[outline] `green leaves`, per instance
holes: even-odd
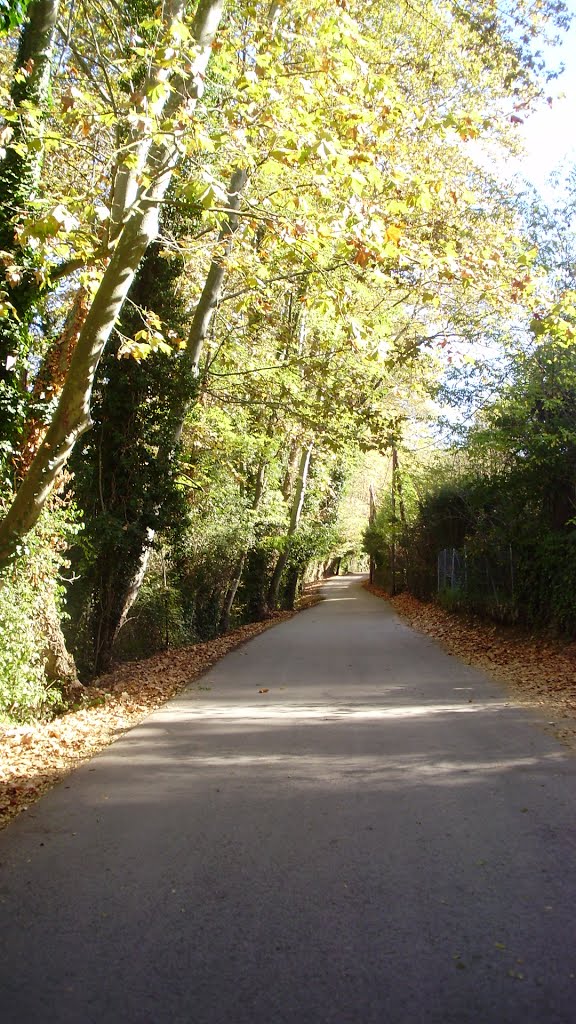
[[[545,311],[541,306],[530,322],[530,329],[536,339],[548,338],[558,345],[565,346],[572,345],[576,339],[576,291],[566,290],[560,297],[558,301],[552,304]],[[536,295],[535,305],[538,300]]]
[[[0,0],[0,33],[4,34],[20,26],[26,16],[27,9],[31,0]]]

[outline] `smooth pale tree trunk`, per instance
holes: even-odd
[[[129,165],[120,160],[117,167],[114,181],[108,235],[108,244],[114,243],[119,236],[130,212],[137,200],[139,194],[138,179],[146,165],[152,143],[149,136],[141,139],[135,129],[128,129],[122,136],[122,128],[118,128],[117,146],[132,157]],[[163,16],[165,24],[171,24],[175,21],[182,20],[186,13],[187,4],[186,0],[167,0],[163,9]],[[138,91],[145,97],[153,86],[163,80],[165,70],[158,65],[153,65]],[[169,94],[166,92],[164,101],[160,106],[155,101],[155,113],[158,118],[169,102]]]
[[[183,369],[190,371],[197,377],[206,340],[213,318],[221,298],[226,274],[225,259],[231,252],[234,235],[237,231],[240,223],[239,212],[242,194],[246,186],[248,178],[246,170],[238,168],[232,174],[229,186],[227,200],[229,212],[218,239],[219,255],[212,260],[203,289],[196,307],[182,358]],[[174,443],[179,442],[187,415],[197,395],[191,394],[178,411],[178,420],[175,430]]]
[[[242,577],[248,553],[248,549],[246,549],[239,558],[236,564],[232,579],[227,591],[221,616],[219,626],[219,633],[225,633],[228,631],[230,623],[230,617],[233,605]],[[265,462],[262,462],[259,467],[256,479],[254,497],[252,503],[252,510],[256,511],[263,493],[267,466]]]
[[[212,260],[190,327],[185,351],[180,355],[182,374],[198,376],[200,362],[209,328],[221,297],[226,273],[222,260],[230,253],[234,236],[240,224],[239,212],[242,192],[247,182],[247,173],[241,169],[236,169],[231,176],[228,197],[228,214],[220,232],[218,242],[219,255]],[[142,524],[140,549],[133,562],[133,570],[126,578],[120,592],[121,583],[117,582],[114,608],[118,609],[116,621],[109,621],[104,632],[97,638],[95,667],[98,674],[110,668],[114,643],[137,597],[144,579],[155,535],[154,530]],[[196,388],[174,412],[175,427],[171,447],[158,453],[157,459],[166,460],[172,458],[180,440],[186,416],[197,394]]]
[[[281,492],[285,501],[289,502],[292,494],[294,481],[301,453],[299,449],[298,441],[296,438],[292,438],[289,444],[289,450],[287,464],[281,486]]]
[[[302,450],[292,502],[290,520],[285,549],[279,556],[272,577],[268,593],[268,606],[271,611],[277,607],[279,590],[282,577],[288,558],[289,541],[296,534],[299,524],[306,492],[310,463],[313,450],[313,443]]]
[[[248,552],[246,550],[240,556],[236,564],[232,580],[227,591],[219,624],[219,633],[224,634],[229,631],[231,613],[235,598],[241,581]]]
[[[26,535],[35,524],[78,438],[90,425],[90,400],[97,366],[145,251],[157,234],[159,207],[165,196],[174,170],[181,158],[178,144],[169,141],[153,143],[150,148],[146,164],[152,184],[140,194],[130,213],[102,279],[81,332],[56,412],[41,446],[5,518],[0,524],[0,569],[14,557]],[[165,108],[165,117],[174,116],[187,94],[188,104],[196,101],[202,88],[202,77],[209,59],[212,44],[222,16],[224,0],[200,0],[192,29],[198,48],[193,77],[190,81],[173,83],[173,90]]]
[[[90,401],[95,372],[100,358],[141,259],[149,243],[157,232],[157,205],[149,204],[145,212],[132,218],[124,232],[95,296],[77,344],[54,418],[5,518],[0,525],[0,568],[12,558],[23,539],[36,522],[78,438],[90,425]]]

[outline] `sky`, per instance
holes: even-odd
[[[517,165],[518,172],[528,179],[546,196],[550,195],[550,187],[547,183],[547,178],[562,162],[576,159],[576,0],[568,0],[567,6],[575,14],[575,20],[569,32],[565,35],[563,45],[551,51],[552,61],[555,65],[560,60],[565,64],[565,73],[549,84],[549,93],[553,98],[552,108],[545,106],[526,120],[525,124],[519,128],[524,138],[527,152]],[[556,98],[561,92],[565,94],[564,98]]]
[[[526,150],[525,155],[515,160],[508,157],[504,165],[499,158],[495,162],[492,154],[482,156],[478,162],[498,172],[498,176],[513,184],[515,193],[523,192],[522,180],[527,179],[537,188],[546,202],[552,204],[554,200],[554,189],[547,179],[563,163],[576,163],[576,0],[567,0],[567,5],[574,14],[574,22],[569,32],[565,35],[563,45],[552,49],[550,63],[551,68],[562,62],[565,67],[564,73],[557,79],[549,83],[548,94],[554,99],[551,107],[544,103],[539,110],[517,127],[523,137]],[[470,423],[475,415],[476,406],[470,411],[450,406],[438,407],[437,411],[452,425]],[[501,352],[498,346],[481,348],[478,344],[473,354],[496,365]],[[455,357],[453,349],[445,349],[437,352],[442,360]],[[440,430],[434,439],[453,443],[453,438],[449,431],[445,436]]]

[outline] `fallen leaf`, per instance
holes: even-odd
[[[143,661],[122,664],[84,691],[68,713],[54,720],[29,726],[0,726],[0,829],[55,784],[118,737],[118,733],[134,726],[176,694],[203,675],[215,662],[242,644],[277,624],[291,618],[297,612],[281,612],[264,622],[248,624],[217,639],[163,652]],[[308,594],[302,607],[318,599]],[[208,686],[198,685],[197,690],[209,690]]]
[[[456,656],[468,664],[482,668],[507,686],[518,703],[543,710],[559,739],[576,748],[576,680],[574,670],[576,655],[576,643],[550,639],[546,636],[532,634],[518,627],[500,625],[484,621],[472,615],[451,612],[431,602],[423,602],[406,592],[392,597],[380,588],[366,583],[365,588],[377,596],[386,599],[400,616],[413,628],[439,642],[446,652]],[[470,702],[477,702],[479,698],[476,694]],[[493,699],[492,693],[481,699]],[[505,701],[503,706],[510,706],[510,701]]]

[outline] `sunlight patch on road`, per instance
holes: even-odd
[[[220,756],[195,757],[191,760],[198,768],[221,769],[226,775],[230,769],[245,770],[251,774],[256,770],[259,779],[267,772],[271,783],[275,775],[296,784],[315,787],[319,786],[357,789],[360,782],[363,788],[394,789],[415,786],[468,786],[490,781],[505,773],[521,770],[532,770],[541,767],[544,760],[557,759],[557,754],[547,758],[530,757],[486,760],[435,760],[433,756],[392,758],[369,755],[352,758],[329,755],[254,755],[232,754]]]
[[[496,788],[502,776],[509,773],[538,773],[564,761],[562,752],[538,756],[458,759],[436,758],[434,752],[393,756],[371,753],[348,755],[311,752],[248,753],[228,751],[216,754],[193,751],[181,755],[177,761],[170,757],[160,755],[158,744],[143,743],[139,752],[132,751],[132,761],[136,757],[142,783],[142,800],[147,801],[150,791],[145,779],[148,772],[157,796],[163,789],[171,793],[180,785],[189,791],[192,778],[198,783],[220,779],[232,793],[239,786],[244,792],[247,785],[263,798],[271,788],[277,793],[279,783],[287,790],[296,787],[308,790],[337,788],[343,790],[394,791],[420,786],[433,787],[468,787],[486,784]],[[117,790],[116,797],[120,801],[123,795]],[[114,761],[113,755],[108,754],[108,761]]]
[[[283,725],[287,720],[296,721],[329,721],[352,720],[358,722],[397,719],[413,719],[441,715],[489,713],[505,709],[509,706],[503,702],[476,702],[468,704],[431,704],[391,706],[373,705],[344,705],[315,703],[311,704],[269,703],[264,693],[262,702],[257,704],[216,704],[194,705],[192,710],[189,705],[182,709],[194,719],[236,722],[240,723],[265,721],[273,725],[275,721]],[[169,715],[163,715],[164,721]]]

